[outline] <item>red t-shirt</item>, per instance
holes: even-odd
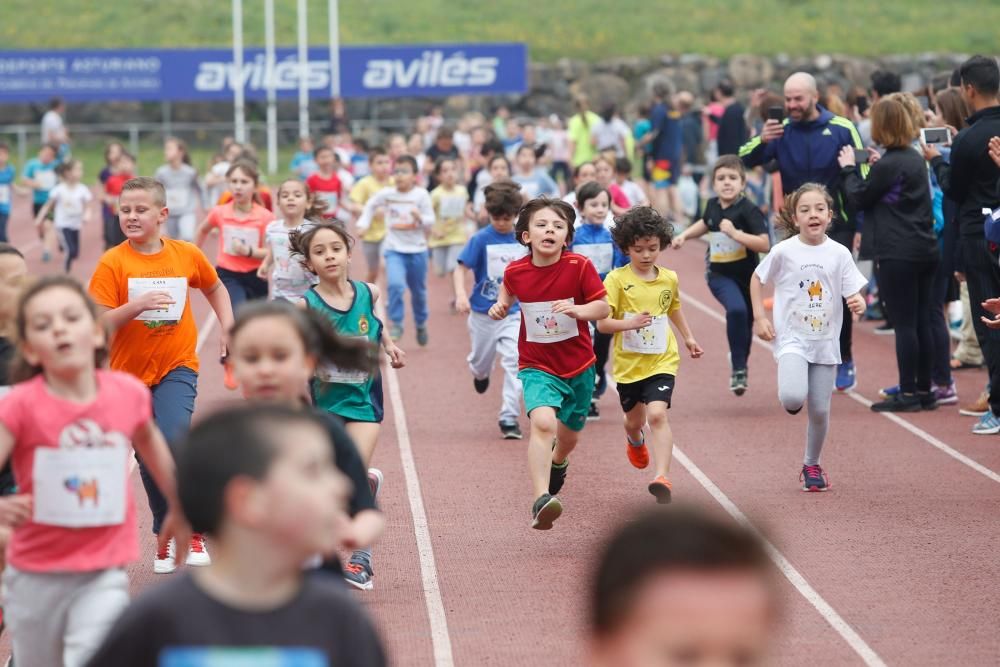
[[[322,176],[319,172],[315,172],[306,179],[306,183],[309,188],[317,197],[321,198],[327,202],[327,207],[324,213],[324,217],[335,217],[340,201],[342,194],[342,184],[335,172],[329,178]]]
[[[522,314],[518,345],[520,369],[533,368],[564,378],[575,377],[595,362],[595,356],[588,322],[571,319],[565,315],[552,313],[551,302],[571,298],[578,306],[606,296],[606,290],[594,266],[586,256],[564,251],[559,261],[552,265],[541,267],[533,265],[531,254],[509,264],[504,273],[503,284],[507,291],[518,299]]]
[[[110,175],[105,182],[105,191],[109,196],[117,198],[121,193],[125,183],[135,177],[133,174],[125,173],[118,173]],[[114,199],[111,204],[112,211],[117,215],[118,207],[118,200]]]
[[[622,208],[631,208],[631,203],[624,191],[616,184],[612,183],[608,189],[613,203]]]

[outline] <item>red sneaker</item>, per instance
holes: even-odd
[[[663,476],[658,476],[648,485],[648,489],[651,494],[655,496],[658,504],[668,504],[671,502],[672,484]]]
[[[647,467],[649,463],[649,454],[648,449],[645,443],[638,446],[632,445],[627,439],[626,443],[627,457],[632,466],[639,469],[643,469]]]
[[[238,384],[233,375],[232,369],[230,364],[224,362],[224,384],[225,388],[232,391],[238,389]]]

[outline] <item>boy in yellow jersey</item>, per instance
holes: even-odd
[[[596,323],[598,331],[614,334],[614,354],[613,373],[625,417],[628,459],[635,468],[644,469],[649,465],[649,454],[642,431],[648,422],[654,458],[655,479],[647,487],[660,504],[670,503],[671,485],[668,475],[672,452],[672,433],[667,419],[680,358],[676,341],[667,319],[676,327],[692,358],[700,358],[704,352],[695,339],[681,309],[676,273],[656,264],[659,253],[671,243],[672,227],[652,207],[634,207],[618,220],[612,233],[615,243],[629,256],[630,264],[609,272],[604,281],[611,313],[609,317]]]
[[[374,147],[369,154],[370,174],[357,181],[351,190],[349,210],[359,216],[366,202],[380,190],[394,185],[391,173],[391,161],[386,151],[380,147]],[[379,272],[382,255],[382,243],[387,233],[382,212],[373,217],[370,227],[360,235],[362,243],[362,251],[367,264],[366,282],[371,283],[376,282]]]

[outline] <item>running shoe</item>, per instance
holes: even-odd
[[[600,412],[596,401],[592,400],[586,419],[589,421],[595,421],[600,419]]]
[[[892,398],[900,393],[900,387],[898,384],[890,387],[883,388],[878,391],[879,396],[885,399]]]
[[[533,503],[532,514],[533,519],[531,527],[538,530],[548,530],[552,528],[554,522],[561,514],[563,509],[561,503],[558,498],[551,494],[543,494]]]
[[[827,475],[819,465],[803,465],[799,480],[803,483],[802,490],[808,492],[824,492],[832,488]]]
[[[878,335],[894,335],[894,327],[888,323],[884,323],[879,326],[874,328],[874,333]]]
[[[503,422],[499,422],[499,427],[503,439],[510,440],[520,440],[524,437],[517,422],[513,422],[507,423]]]
[[[230,364],[223,362],[224,374],[224,384],[225,388],[231,391],[238,389],[238,383],[233,374],[232,367]]]
[[[175,543],[173,539],[170,539],[166,546],[162,548],[158,548],[154,558],[153,569],[154,573],[159,574],[173,573],[176,569],[175,550]]]
[[[639,445],[633,445],[626,437],[626,443],[627,457],[632,466],[638,469],[643,469],[647,467],[649,463],[649,453],[643,437],[643,442]]]
[[[377,499],[384,479],[383,473],[378,468],[369,468],[367,474],[368,482],[373,499]]]
[[[845,392],[854,388],[857,383],[855,366],[853,361],[849,361],[839,364],[836,379],[836,389],[841,392]]]
[[[989,400],[989,392],[983,392],[975,402],[960,407],[959,414],[967,416],[981,417],[990,411]]]
[[[934,385],[931,390],[935,397],[937,405],[944,405],[955,404],[958,402],[957,387],[956,382],[952,381],[948,386],[940,386]]]
[[[922,402],[920,397],[916,394],[905,394],[900,392],[893,395],[889,398],[871,405],[870,409],[874,412],[918,412],[922,410]]]
[[[567,474],[568,466],[568,459],[560,465],[552,463],[550,470],[549,490],[549,494],[553,496],[557,495],[564,485]]]
[[[398,341],[403,335],[403,330],[402,326],[398,324],[392,323],[390,326],[390,338],[394,341]]]
[[[926,392],[917,392],[917,396],[922,410],[927,411],[931,411],[936,410],[939,406],[936,396],[933,390]]]
[[[344,578],[347,583],[361,590],[373,590],[373,571],[369,555],[363,552],[355,551],[344,570]]]
[[[731,375],[730,390],[733,393],[737,396],[742,396],[748,388],[748,374],[746,369],[734,370]]]
[[[989,435],[1000,433],[1000,420],[991,410],[987,410],[972,429],[972,434]]]
[[[482,394],[486,392],[489,386],[491,378],[487,377],[483,379],[474,378],[473,382],[476,393]]]
[[[416,338],[418,345],[422,346],[426,346],[429,341],[429,336],[427,328],[424,326],[418,326],[416,332]]]
[[[649,492],[655,497],[658,504],[668,504],[671,502],[672,484],[663,476],[657,476],[648,486]]]
[[[191,539],[188,553],[185,561],[186,565],[199,567],[211,565],[211,560],[206,547],[204,534],[198,533],[193,533]]]

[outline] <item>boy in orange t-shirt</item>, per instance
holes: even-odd
[[[189,243],[161,237],[162,224],[167,220],[166,194],[163,185],[151,178],[139,177],[125,182],[118,201],[119,223],[127,241],[106,251],[99,261],[89,285],[89,293],[99,306],[102,321],[112,334],[110,349],[110,368],[134,374],[152,391],[154,419],[170,445],[175,446],[188,430],[195,403],[199,363],[196,350],[198,333],[189,299],[189,288],[201,289],[218,318],[222,333],[222,353],[224,357],[226,336],[234,320],[230,300],[216,272],[200,249]],[[167,503],[140,459],[139,468],[153,517],[153,532],[158,533],[166,514]],[[201,534],[192,537],[186,561],[189,565],[206,565],[210,562]],[[175,570],[175,544],[158,550],[154,562],[154,573],[166,573]]]

